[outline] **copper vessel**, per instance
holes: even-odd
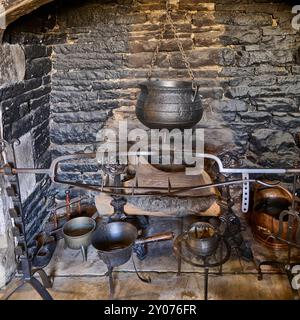
[[[287,189],[278,186],[270,188],[268,188],[256,185],[254,189],[254,201],[253,210],[250,218],[251,228],[255,239],[262,244],[267,247],[274,250],[283,250],[287,249],[287,244],[279,241],[270,236],[278,233],[279,229],[279,215],[283,210],[287,210],[292,203],[292,194]],[[287,222],[283,222],[283,239],[286,235],[288,226]]]

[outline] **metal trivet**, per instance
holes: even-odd
[[[231,252],[230,246],[224,237],[219,237],[218,244],[216,250],[212,254],[208,256],[204,256],[200,255],[189,247],[187,243],[188,236],[188,232],[184,232],[178,236],[175,240],[173,244],[173,250],[175,255],[179,261],[178,268],[178,274],[181,275],[181,262],[182,260],[191,265],[197,267],[204,268],[204,300],[207,300],[208,294],[208,286],[209,268],[220,267],[219,272],[220,276],[222,273],[222,265],[229,260]]]

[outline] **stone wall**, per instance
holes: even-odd
[[[299,119],[300,62],[299,53],[300,35],[291,25],[291,2],[242,0],[235,4],[222,0],[208,2],[189,0],[178,2],[174,7],[174,20],[200,86],[206,112],[197,127],[205,128],[205,143],[206,151],[221,155],[228,153],[232,156],[242,157],[246,166],[290,166],[298,156],[297,139]],[[50,140],[53,157],[63,154],[83,151],[87,148],[92,149],[98,131],[103,127],[117,126],[117,120],[128,119],[131,127],[142,126],[135,116],[136,99],[139,92],[138,84],[144,80],[163,20],[165,0],[142,0],[78,1],[70,3],[66,1],[54,2],[31,14],[21,28],[19,21],[14,24],[19,32],[15,32],[15,42],[24,42],[33,45],[39,41],[39,47],[52,51]],[[171,32],[169,29],[162,46],[154,76],[166,79],[188,78]],[[96,165],[90,164],[73,166],[67,163],[62,168],[62,177],[72,181],[99,182],[101,178]],[[32,68],[46,60],[38,58]],[[33,38],[24,36],[24,28]]]
[[[25,71],[25,56],[21,46],[17,44],[15,45],[8,44],[0,45],[0,55],[2,58],[0,62],[0,86],[8,82],[16,81],[20,81],[24,79]]]
[[[24,18],[19,23],[8,28],[4,36],[4,45],[0,47],[0,52],[4,57],[0,64],[1,75],[0,80],[0,137],[10,142],[14,139],[19,139],[21,143],[16,149],[17,167],[48,167],[51,159],[48,149],[50,145],[49,130],[50,102],[50,72],[52,68],[51,57],[51,48],[41,42],[39,36],[23,29]],[[23,201],[26,226],[27,239],[29,243],[41,229],[48,215],[47,207],[43,199],[49,192],[49,182],[45,183],[42,176],[29,175],[20,175],[21,196]],[[13,176],[9,179],[0,177],[0,288],[10,279],[15,270],[14,243],[11,229],[12,223],[7,209],[14,207],[13,200],[6,195],[6,187],[16,183]],[[12,160],[12,154],[8,148],[6,155],[8,161]],[[1,157],[0,166],[4,165]]]
[[[186,0],[180,1],[173,15],[179,34],[198,80],[206,112],[198,127],[205,128],[206,139],[205,143],[206,151],[221,155],[225,153],[244,158],[244,165],[290,166],[299,153],[295,140],[300,122],[299,114],[300,80],[299,52],[300,35],[291,25],[291,3],[260,1],[240,1],[236,4],[231,4],[227,1],[218,0],[209,2]],[[164,1],[157,0],[121,1],[92,1],[58,5],[57,22],[50,34],[56,41],[53,45],[53,66],[51,100],[51,146],[53,155],[82,151],[95,141],[98,130],[104,126],[116,126],[116,120],[128,119],[132,126],[141,126],[135,116],[135,105],[138,92],[138,83],[144,80],[156,43],[164,13]],[[170,31],[167,31],[154,75],[161,78],[186,78],[187,74]],[[71,165],[64,167],[71,171],[66,175],[75,181],[83,178],[79,171],[75,174]]]
[[[4,135],[7,139],[20,137],[29,132],[32,136],[34,165],[38,167],[48,166],[49,152],[54,156],[92,149],[98,131],[104,127],[117,127],[117,120],[128,119],[130,127],[142,126],[135,116],[136,99],[139,92],[138,84],[144,80],[164,17],[165,0],[132,0],[78,1],[56,1],[17,21],[9,27],[4,38],[10,44],[22,44],[26,57],[25,80],[12,85],[7,85],[1,89],[1,104],[3,112]],[[205,109],[205,114],[197,126],[205,129],[205,147],[207,151],[221,156],[225,154],[243,158],[246,166],[291,166],[294,159],[298,158],[298,139],[300,80],[299,52],[300,36],[291,26],[292,4],[288,2],[243,0],[234,5],[227,1],[217,0],[210,2],[188,0],[175,2],[173,17],[181,39],[199,83]],[[161,78],[186,79],[187,74],[169,28],[162,45],[154,75]],[[86,182],[99,184],[101,179],[98,166],[94,162],[65,163],[61,167],[61,179]]]
[[[32,142],[32,156],[35,167],[47,167],[49,164],[50,156],[48,149],[50,144],[49,133],[50,102],[51,80],[50,73],[52,69],[51,54],[51,48],[44,43],[41,34],[26,30],[26,26],[27,18],[23,18],[18,21],[18,24],[11,25],[6,31],[3,40],[11,45],[20,44],[25,54],[25,67],[23,79],[17,82],[13,81],[7,82],[0,87],[0,105],[2,112],[3,138],[9,141],[13,139],[22,139],[26,134]]]
[[[50,158],[63,154],[83,151],[87,148],[93,149],[97,132],[104,127],[116,127],[118,120],[128,119],[130,127],[143,127],[134,115],[139,83],[145,80],[146,74],[163,20],[165,0],[84,0],[68,1],[62,0],[49,4],[10,25],[3,40],[10,44],[0,48],[1,53],[9,51],[8,62],[12,67],[19,62],[23,65],[21,55],[12,49],[12,45],[21,45],[24,51],[25,69],[16,68],[6,69],[2,60],[0,69],[6,83],[0,87],[0,102],[4,139],[18,138],[31,146],[25,158],[28,164],[38,167],[48,167]],[[300,92],[300,35],[291,25],[293,3],[289,1],[240,0],[233,4],[226,0],[205,1],[197,0],[180,0],[175,2],[173,17],[181,39],[199,83],[205,109],[204,117],[197,126],[205,129],[205,150],[221,156],[226,154],[243,158],[246,166],[291,166],[299,156]],[[187,74],[169,28],[162,45],[154,75],[159,78],[186,79]],[[32,238],[42,225],[47,211],[47,206],[43,199],[49,192],[50,185],[47,179],[36,184],[36,193],[30,194],[25,203],[27,230]],[[63,163],[60,177],[67,180],[100,184],[99,168],[94,162]],[[30,5],[25,11],[17,9],[8,22],[38,6],[39,1],[27,1]],[[36,224],[32,218],[37,216]]]
[[[14,253],[14,241],[12,233],[12,223],[10,217],[8,213],[9,208],[12,208],[13,206],[11,199],[6,195],[6,189],[9,185],[9,181],[4,177],[0,176],[0,288],[4,286],[11,278],[15,271],[16,263]],[[1,153],[0,156],[0,165],[4,164],[3,163],[3,158]],[[1,131],[1,124],[0,129]]]

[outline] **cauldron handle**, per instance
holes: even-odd
[[[199,86],[194,84],[193,82],[192,86],[193,94],[191,99],[192,103],[194,103],[197,96],[199,90]]]
[[[147,87],[146,83],[140,83],[139,85],[140,89],[146,93],[148,93],[148,85]]]

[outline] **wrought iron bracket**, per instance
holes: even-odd
[[[243,180],[247,181],[243,183],[243,188],[242,205],[242,212],[247,213],[249,209],[249,205],[250,191],[250,186],[249,182],[247,182],[249,179],[249,174],[247,173],[243,173],[242,176]]]

